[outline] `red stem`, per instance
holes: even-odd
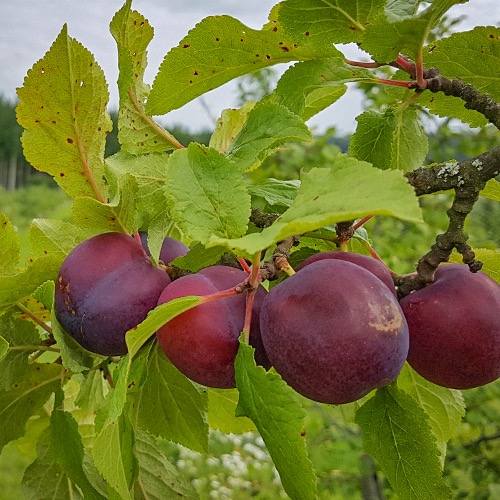
[[[366,246],[371,256],[386,266],[386,267],[389,271],[392,277],[398,275],[391,269],[387,265],[373,248],[371,245],[367,244]]]
[[[252,315],[254,300],[256,293],[257,289],[251,289],[248,293],[246,299],[245,318],[243,330],[244,339],[247,346],[250,342],[250,334]]]
[[[221,291],[205,296],[201,297],[200,305],[222,299],[228,297],[236,295],[244,291],[244,287],[242,285],[238,285],[234,287],[226,290]]]
[[[377,83],[403,87],[407,87],[413,82],[407,81],[394,80],[378,78],[374,78],[375,82]]]
[[[250,267],[244,258],[239,257],[238,260],[242,268],[246,273],[250,275],[251,271],[251,269]]]
[[[406,57],[401,54],[399,54],[396,61],[397,65],[403,70],[407,72],[411,71],[413,67],[413,63],[406,58]]]
[[[248,345],[250,342],[250,333],[252,314],[254,299],[257,290],[261,280],[260,267],[261,251],[254,255],[252,262],[251,271],[248,282],[251,287],[247,295],[246,301],[245,318],[243,332],[244,342]]]
[[[423,63],[422,51],[420,49],[416,62],[416,80],[419,88],[421,89],[425,89],[427,85],[427,83],[425,79],[423,74],[424,70]]]
[[[367,222],[374,217],[374,215],[370,215],[365,217],[356,223],[353,227],[353,229],[354,231],[361,227]]]
[[[417,59],[415,62],[415,72],[416,76],[417,84],[421,89],[425,89],[426,86],[427,88],[427,82],[425,81],[424,74],[424,62],[422,58],[422,50],[420,50],[418,54]]]

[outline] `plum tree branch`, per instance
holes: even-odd
[[[405,175],[418,196],[452,189],[456,192],[451,208],[447,211],[449,222],[447,230],[438,236],[429,252],[420,259],[417,265],[417,274],[398,277],[394,280],[398,288],[398,292],[401,297],[433,281],[435,271],[440,263],[447,261],[455,247],[463,258],[463,262],[469,266],[472,272],[478,272],[483,264],[476,260],[473,250],[467,243],[468,236],[464,231],[465,220],[473,208],[485,183],[500,173],[500,148],[495,148],[476,157],[460,162],[447,162],[426,168],[419,168]],[[461,98],[465,103],[465,107],[479,112],[500,130],[500,105],[488,95],[481,92],[471,85],[456,79],[450,80],[441,76],[435,68],[423,71],[426,78],[426,89],[432,92],[442,92],[447,95]],[[414,83],[413,88],[418,84]]]

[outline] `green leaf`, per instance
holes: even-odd
[[[52,256],[46,256],[37,259],[25,270],[17,274],[9,276],[0,276],[0,307],[14,303],[33,293],[39,285],[47,281],[56,279],[59,269],[61,263],[59,259]]]
[[[49,500],[62,499],[83,500],[80,490],[74,485],[58,463],[51,441],[51,432],[48,428],[41,436],[37,444],[37,456],[34,462],[28,466],[25,472],[22,483],[22,489],[24,496],[27,500]]]
[[[338,157],[332,168],[315,168],[303,175],[301,186],[293,203],[272,225],[264,229],[259,233],[252,233],[238,239],[223,239],[215,236],[211,238],[209,246],[216,245],[225,245],[239,255],[251,256],[290,236],[315,230],[335,223],[364,217],[371,214],[380,214],[393,216],[413,222],[421,222],[421,213],[413,190],[400,171],[383,171],[375,168],[367,163],[343,155]]]
[[[137,472],[137,465],[133,450],[134,444],[134,437],[133,430],[128,421],[124,417],[120,417],[107,425],[96,438],[92,450],[92,455],[97,468],[107,482],[120,496],[123,500],[132,500],[130,489]]]
[[[304,120],[307,120],[339,99],[347,89],[346,83],[353,82],[372,82],[375,76],[366,69],[354,67],[346,64],[343,55],[339,53],[337,57],[301,62],[291,67],[281,77],[275,90],[271,96],[276,102],[285,106]]]
[[[388,19],[392,21],[406,17],[409,17],[415,14],[419,5],[421,2],[421,0],[387,0],[385,8],[385,13]]]
[[[389,19],[380,16],[373,24],[367,26],[361,48],[370,53],[375,60],[388,63],[396,59],[399,53],[403,53],[412,59],[417,60],[427,37],[432,29],[438,24],[444,14],[454,5],[467,2],[469,0],[434,0],[431,5],[421,12],[412,16],[397,18],[391,15]]]
[[[80,408],[87,411],[95,411],[100,406],[104,399],[107,392],[108,385],[104,378],[103,373],[99,370],[93,370],[81,376],[83,379],[80,383],[80,390],[74,403]]]
[[[500,182],[495,179],[490,179],[487,183],[484,189],[480,192],[480,196],[496,201],[500,201]]]
[[[183,445],[198,452],[208,453],[208,427],[205,416],[207,409],[207,397],[205,393],[199,391],[190,380],[183,375],[173,366],[157,344],[151,351],[148,361],[146,378],[140,389],[134,393],[130,410],[130,419],[135,426],[156,436],[160,436]]]
[[[413,107],[400,106],[395,108],[388,108],[382,113],[374,111],[367,111],[356,118],[358,125],[356,131],[351,138],[349,150],[354,157],[371,163],[376,167],[382,169],[398,169],[406,172],[420,167],[425,159],[428,149],[428,142],[422,126],[419,124],[417,109]]]
[[[135,328],[126,333],[126,340],[128,348],[128,354],[122,358],[114,373],[118,375],[118,379],[113,390],[109,392],[104,402],[97,415],[96,427],[99,432],[111,423],[116,422],[117,418],[122,414],[126,399],[127,390],[129,375],[134,357],[149,338],[165,323],[185,311],[199,304],[202,299],[198,297],[189,296],[180,298],[158,306],[148,314],[147,318]]]
[[[218,389],[208,388],[208,418],[209,424],[212,429],[216,429],[226,433],[242,434],[248,432],[255,431],[256,427],[250,419],[241,416],[237,417],[235,415],[239,394],[236,389]]]
[[[310,131],[300,118],[285,107],[269,101],[257,103],[249,113],[246,121],[241,130],[227,151],[227,156],[236,162],[239,168],[247,170],[258,165],[277,147],[288,141],[308,141],[312,139]]]
[[[378,390],[374,396],[370,399],[357,411],[356,422],[360,425],[365,450],[374,457],[396,493],[401,498],[428,500],[432,499],[441,500],[451,498],[451,492],[442,478],[438,450],[424,410],[406,393],[392,385]]]
[[[167,166],[168,183],[165,187],[172,218],[189,238],[205,244],[213,234],[223,238],[238,237],[245,233],[250,213],[250,197],[247,191],[242,169],[232,161],[213,149],[192,142],[188,148],[174,152]]]
[[[20,258],[20,242],[19,237],[12,223],[5,214],[0,213],[0,276],[4,275],[15,274]]]
[[[133,357],[147,340],[163,325],[178,315],[198,305],[202,302],[203,298],[195,296],[186,296],[158,306],[152,311],[148,315],[144,321],[126,334],[126,340],[129,356]]]
[[[104,164],[103,160],[106,134],[111,130],[112,124],[106,109],[109,97],[104,74],[90,52],[74,39],[68,36],[65,25],[46,55],[30,69],[22,87],[18,89],[19,103],[17,110],[18,121],[24,128],[22,139],[24,154],[28,162],[36,168],[52,175],[57,183],[71,196],[88,196],[102,200],[106,198],[107,190],[104,179]]]
[[[110,157],[106,158],[106,164],[109,180],[119,179],[126,175],[132,175],[137,183],[136,191],[134,195],[134,201],[138,211],[142,217],[141,224],[147,223],[164,210],[166,202],[164,191],[164,187],[168,179],[166,175],[166,165],[169,160],[169,155],[157,153],[153,154],[134,156],[120,152]]]
[[[31,364],[29,370],[26,370],[23,380],[16,383],[14,387],[7,391],[0,392],[0,420],[3,424],[0,428],[0,451],[5,444],[20,437],[24,434],[27,420],[43,406],[52,392],[54,392],[60,383],[61,371],[61,366],[52,364]]]
[[[410,395],[427,414],[430,426],[436,440],[436,443],[441,454],[441,465],[443,468],[446,455],[447,442],[455,436],[460,426],[462,418],[465,413],[465,403],[462,395],[460,391],[449,389],[435,385],[423,378],[417,373],[406,363],[398,379],[398,387]]]
[[[265,178],[257,184],[249,185],[249,193],[254,197],[262,198],[271,206],[282,206],[289,207],[295,198],[300,187],[300,180],[279,180],[272,178]]]
[[[237,109],[227,109],[222,111],[221,116],[216,123],[215,129],[210,139],[209,146],[220,152],[225,153],[241,130],[246,121],[248,115],[254,106],[255,102],[245,102],[241,108]]]
[[[284,489],[291,498],[304,500],[316,498],[316,478],[307,454],[303,428],[305,413],[292,389],[291,390],[275,371],[266,372],[262,367],[257,367],[254,360],[253,348],[241,342],[235,362],[236,383],[240,396],[236,412],[237,416],[247,416],[254,422],[263,439],[279,473]]]
[[[191,484],[169,460],[170,454],[165,442],[156,438],[145,432],[139,430],[136,432],[135,453],[139,463],[139,476],[138,480],[145,498],[150,499],[162,499],[182,497],[188,500],[200,498]]]
[[[199,243],[194,245],[186,255],[182,257],[178,257],[170,264],[192,272],[196,272],[204,268],[214,264],[219,261],[222,255],[227,251],[225,247],[218,247],[206,248]]]
[[[336,0],[332,1],[314,0],[288,0],[282,4],[278,16],[280,22],[283,26],[284,31],[290,36],[301,40],[305,37],[310,39],[311,43],[322,44],[360,42],[366,28],[380,13],[384,8],[385,0]]]
[[[483,263],[482,271],[488,275],[493,279],[499,283],[500,283],[500,251],[496,250],[486,249],[483,248],[477,249],[474,248],[474,252],[477,259]],[[457,254],[452,254],[450,261],[458,263],[463,263],[461,255]]]
[[[182,41],[165,56],[154,82],[146,107],[148,113],[154,115],[164,114],[183,105],[206,92],[218,87],[235,78],[275,64],[298,60],[305,60],[338,52],[331,44],[320,47],[310,46],[307,37],[302,36],[302,40],[298,41],[285,35],[274,18],[263,30],[251,29],[232,17],[224,15],[206,18],[196,25]]]
[[[84,495],[84,499],[105,499],[94,488],[88,479],[83,468],[84,450],[81,437],[78,431],[78,423],[70,413],[63,410],[62,406],[64,397],[61,387],[57,389],[53,412],[50,418],[51,426],[52,448],[57,462],[70,480],[79,486]]]
[[[90,234],[72,224],[57,220],[36,218],[32,221],[29,234],[30,242],[31,257],[38,258],[48,255],[54,256],[59,259],[61,263],[77,244],[89,238]]]
[[[6,315],[0,317],[0,330],[7,349],[0,358],[0,390],[8,391],[12,388],[13,384],[22,380],[29,374],[32,369],[32,365],[28,364],[28,358],[30,354],[36,350],[40,342],[40,337],[33,323]]]
[[[73,219],[80,227],[100,231],[123,232],[129,234],[137,230],[139,225],[136,209],[135,196],[137,192],[137,183],[134,177],[128,173],[120,177],[118,189],[114,197],[110,202],[104,203],[90,197],[79,197],[74,200],[72,212]]]
[[[467,108],[465,102],[458,97],[448,96],[441,92],[435,93],[427,91],[421,94],[416,103],[429,109],[430,112],[445,119],[454,118],[458,119],[472,127],[483,127],[487,125],[488,121],[484,115],[475,110]]]
[[[80,345],[76,340],[64,331],[58,320],[53,309],[51,317],[51,324],[54,338],[56,341],[59,348],[63,366],[67,369],[73,372],[78,373],[85,371],[92,367],[98,358],[93,355],[82,347]]]
[[[48,311],[52,310],[54,302],[55,288],[55,283],[53,280],[49,280],[38,287],[33,294],[33,297],[43,305]]]
[[[470,31],[458,33],[433,43],[425,53],[424,63],[429,66],[438,68],[441,74],[448,78],[457,78],[466,83],[472,84],[475,88],[484,93],[488,93],[494,100],[500,100],[500,91],[498,83],[498,74],[495,70],[500,63],[500,28],[489,26],[487,27],[477,27]]]
[[[144,83],[144,75],[147,65],[147,48],[153,37],[153,29],[146,18],[136,11],[131,10],[131,0],[127,0],[124,5],[115,15],[110,24],[110,31],[117,44],[119,73],[118,84],[120,99],[119,122],[118,138],[123,150],[134,155],[153,152],[161,152],[177,148],[177,143],[168,132],[146,115],[144,103],[149,93],[149,86]]]

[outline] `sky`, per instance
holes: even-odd
[[[123,4],[125,0],[37,0],[30,2],[19,0],[0,0],[0,17],[2,24],[0,31],[0,94],[9,99],[15,99],[17,87],[21,86],[28,69],[45,54],[65,23],[67,22],[69,35],[79,41],[90,50],[104,71],[110,90],[110,108],[118,106],[118,96],[116,87],[117,73],[116,43],[109,32],[109,23],[115,13]],[[144,79],[151,84],[161,62],[168,51],[177,44],[197,22],[210,15],[227,14],[237,18],[251,28],[258,29],[266,22],[269,11],[278,0],[210,0],[133,0],[133,7],[146,17],[155,30],[155,36],[148,49],[148,68]],[[236,84],[230,83],[205,95],[204,100],[210,110],[209,114],[200,101],[194,101],[162,118],[161,122],[167,125],[181,124],[193,131],[214,127],[210,115],[219,116],[222,109],[237,106]],[[362,112],[361,93],[352,87],[337,103],[310,120],[309,126],[321,131],[334,125],[340,133],[351,133],[356,125],[355,117]],[[459,26],[462,31],[477,25],[500,25],[500,2],[496,0],[471,0],[466,4],[454,6],[450,12],[453,16],[466,15],[468,19]],[[352,57],[352,52],[349,48],[347,56]]]

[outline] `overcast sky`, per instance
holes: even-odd
[[[28,69],[43,56],[57,36],[64,23],[68,24],[69,35],[78,40],[91,51],[105,72],[111,95],[111,106],[117,107],[116,81],[117,77],[116,46],[108,27],[113,14],[123,5],[124,0],[36,0],[28,2],[21,0],[0,0],[0,17],[2,24],[0,31],[0,92],[4,97],[15,99],[15,88],[21,86]],[[183,38],[189,29],[206,16],[217,14],[228,14],[237,18],[250,27],[258,29],[266,22],[269,11],[278,0],[133,0],[133,7],[144,15],[155,29],[155,36],[149,47],[149,63],[145,81],[151,83],[165,54]],[[361,112],[359,92],[351,90],[334,105],[311,120],[310,125],[323,129],[333,124],[342,133],[353,131],[355,124],[355,116]],[[465,14],[468,20],[461,26],[463,30],[475,25],[500,25],[500,0],[470,0],[467,4],[455,6],[450,12],[455,16]],[[199,102],[193,102],[168,115],[167,124],[180,123],[194,130],[212,126],[209,116]],[[218,116],[222,109],[236,105],[235,84],[229,84],[220,89],[210,92],[205,98],[213,114]]]

